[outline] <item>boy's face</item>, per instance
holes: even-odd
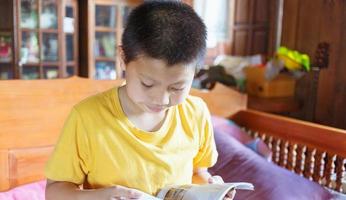
[[[141,56],[126,65],[126,89],[128,97],[141,109],[145,112],[154,113],[162,113],[170,107],[182,103],[187,96],[190,90],[194,75],[194,66],[180,64],[172,66],[168,66],[164,61],[144,56]]]

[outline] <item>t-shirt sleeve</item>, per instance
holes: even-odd
[[[88,173],[89,166],[88,154],[89,156],[88,147],[88,138],[81,117],[76,109],[77,108],[73,108],[70,114],[65,123],[59,139],[51,156],[46,166],[45,170],[45,174],[47,178],[55,181],[62,181],[71,182],[79,185],[83,184],[85,178]]]
[[[211,117],[208,109],[205,103],[203,101],[201,106],[203,113],[199,120],[198,121],[200,125],[200,129],[201,133],[200,138],[200,147],[198,152],[194,159],[193,164],[194,164],[194,168],[208,168],[212,166],[216,163],[218,155],[216,148],[214,137],[213,127],[211,121]]]

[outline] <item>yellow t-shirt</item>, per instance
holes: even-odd
[[[169,108],[166,118],[161,128],[154,132],[146,132],[135,127],[124,114],[118,96],[118,88],[114,88],[86,99],[74,106],[65,124],[58,142],[45,170],[46,177],[52,180],[72,182],[79,185],[84,184],[84,188],[99,188],[120,185],[141,190],[150,194],[156,194],[160,188],[172,184],[191,184],[194,167],[210,167],[216,162],[217,156],[210,117],[206,104],[198,97],[189,96],[182,104]]]

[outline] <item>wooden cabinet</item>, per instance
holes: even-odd
[[[10,60],[4,59],[6,52],[6,47],[2,48],[3,52],[2,61],[8,64],[0,64],[0,79],[7,79],[15,78],[26,79],[49,79],[60,78],[70,76],[78,73],[78,47],[77,6],[77,0],[19,0],[11,1],[5,0],[5,4],[7,8],[4,12],[4,16],[11,22],[7,27],[7,33],[11,38],[5,37],[0,35],[1,41],[4,41],[12,46],[11,53],[12,55]]]
[[[117,46],[121,44],[121,37],[128,14],[132,8],[143,1],[105,0],[89,0],[81,9],[81,15],[87,16],[83,22],[82,27],[83,33],[81,33],[82,45],[81,49],[87,49],[87,51],[82,51],[81,53],[83,70],[82,68],[81,75],[95,79],[112,79],[121,78],[123,75],[119,62],[117,50]]]

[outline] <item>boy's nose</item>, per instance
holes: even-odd
[[[169,105],[170,101],[170,96],[168,92],[162,92],[160,93],[156,95],[155,94],[155,98],[153,98],[153,102],[151,102],[155,105],[165,106]]]

